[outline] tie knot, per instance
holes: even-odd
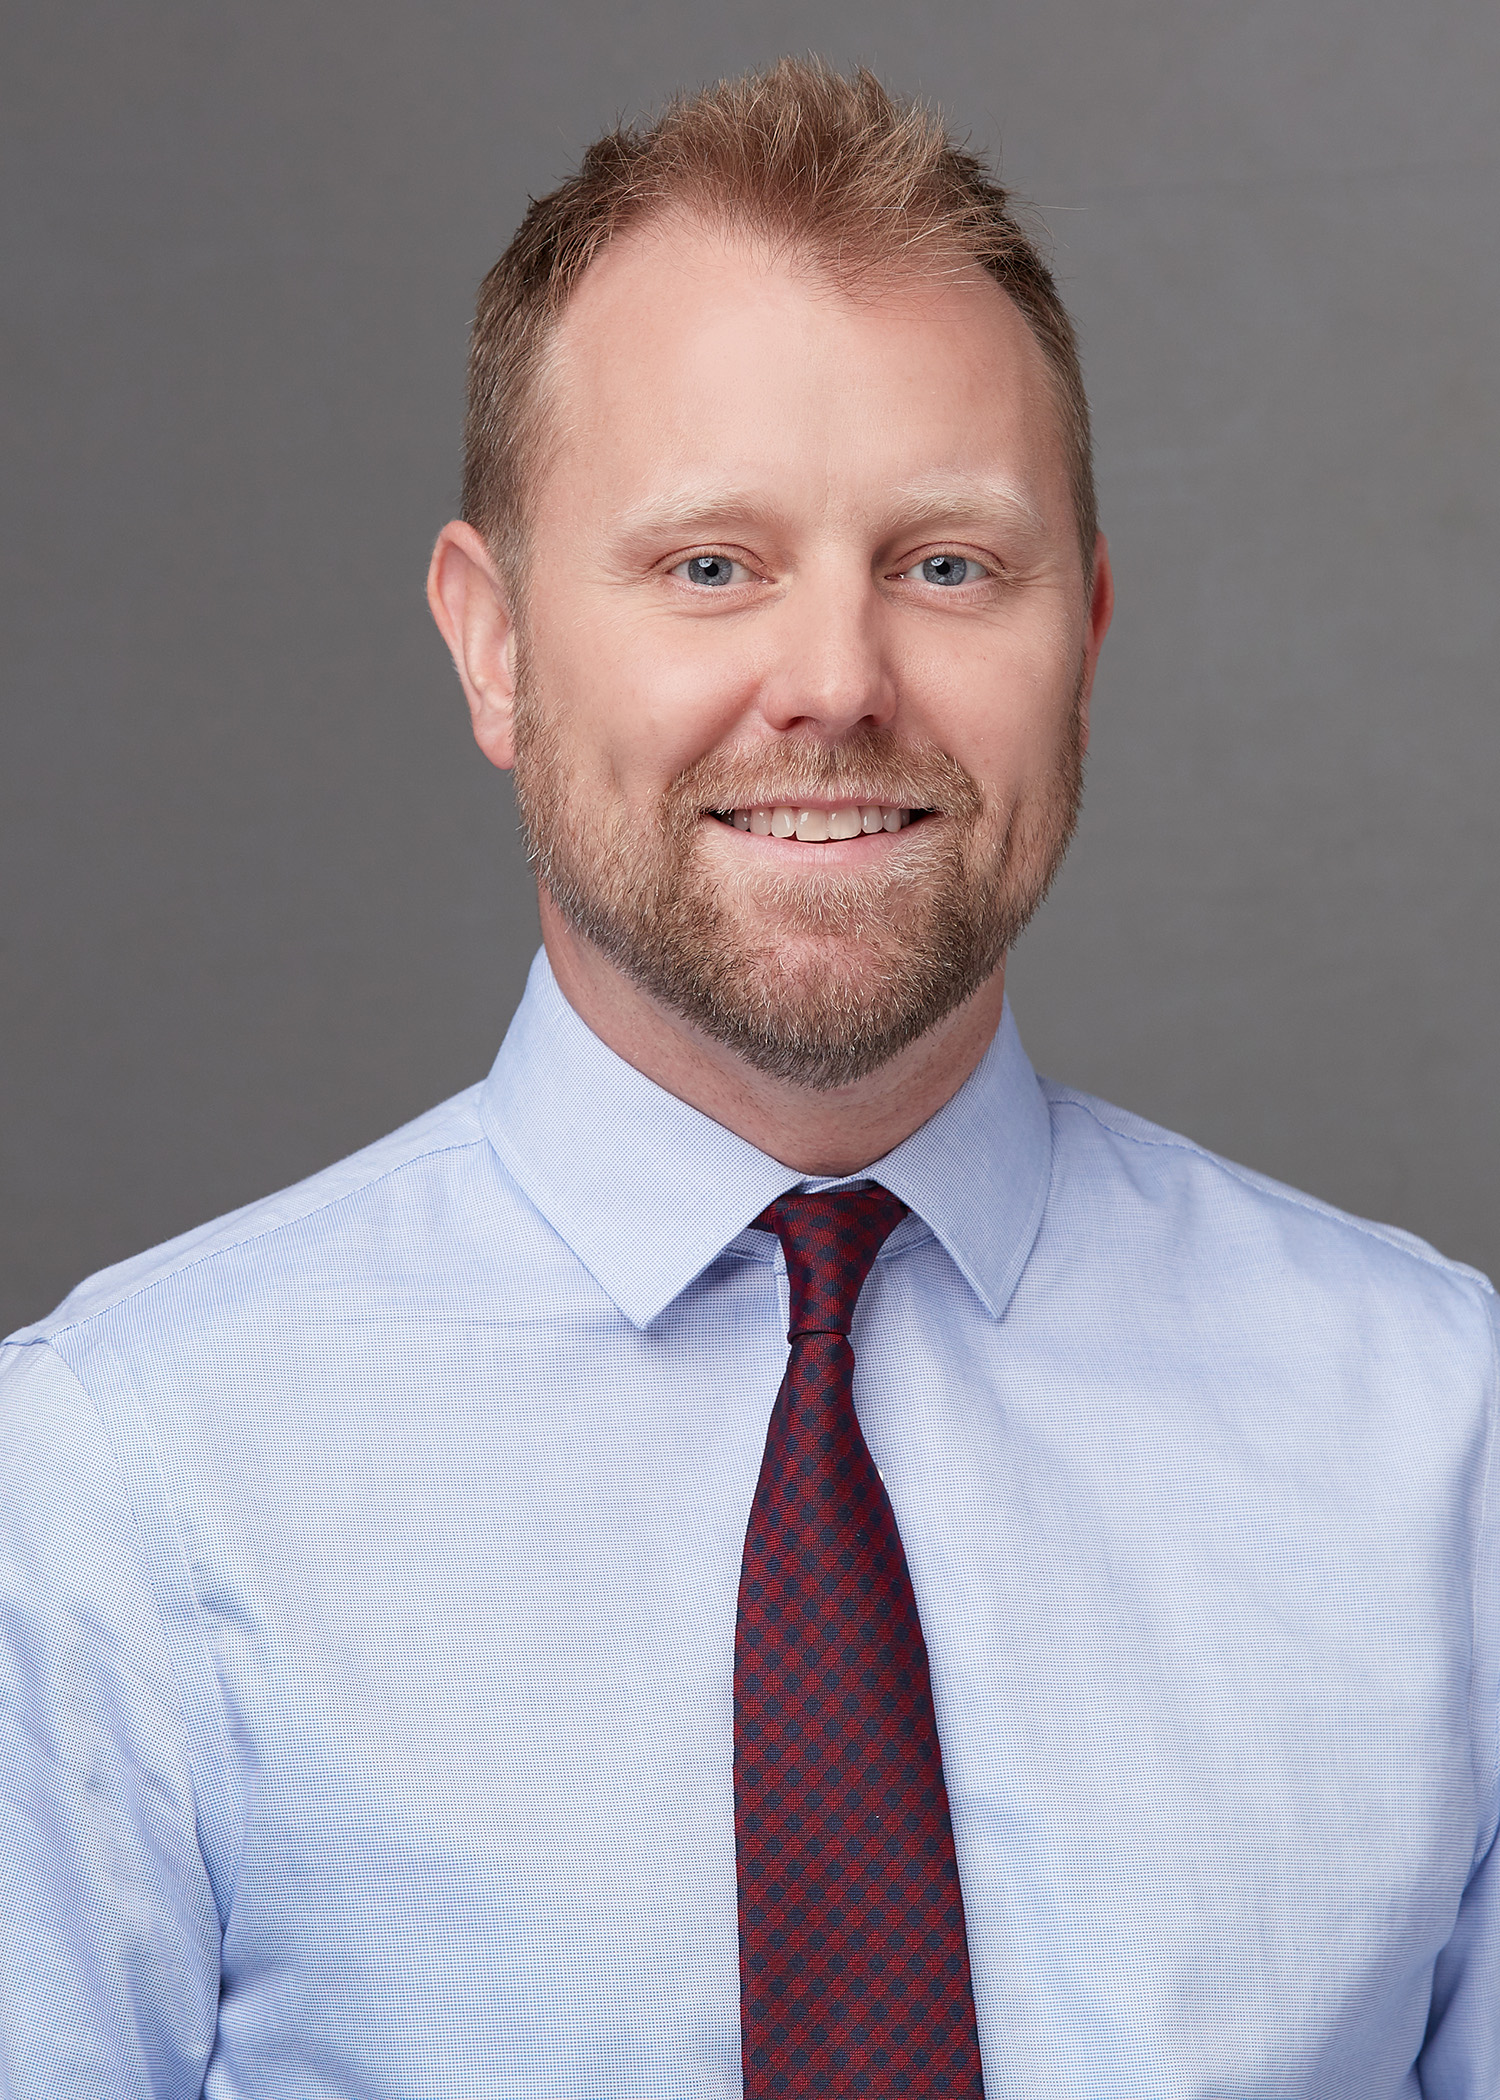
[[[754,1221],[756,1228],[773,1233],[782,1241],[790,1288],[789,1340],[808,1332],[830,1332],[848,1336],[859,1293],[882,1245],[907,1212],[907,1206],[882,1187],[873,1186],[867,1189],[787,1194],[773,1203]]]

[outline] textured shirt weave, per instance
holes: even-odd
[[[731,1679],[741,1551],[787,1345],[785,1263],[752,1221],[799,1177],[645,1081],[588,1033],[540,963],[489,1080],[316,1178],[93,1279],[0,1355],[0,2092],[9,2100],[735,2100],[741,2081]],[[1482,1280],[1397,1233],[1357,1223],[1100,1102],[1036,1081],[1008,1017],[975,1075],[943,1110],[869,1172],[910,1207],[871,1268],[852,1326],[857,1412],[898,1519],[931,1662],[989,2100],[1487,2100],[1500,2091],[1500,1868],[1496,1861],[1497,1615],[1493,1298]]]

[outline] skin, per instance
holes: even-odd
[[[557,714],[572,782],[642,824],[687,767],[714,755],[733,765],[780,761],[799,743],[837,744],[871,725],[957,760],[980,787],[995,835],[1053,780],[1077,695],[1085,712],[1114,597],[1103,538],[1089,578],[1079,548],[1059,418],[1045,362],[1017,309],[978,268],[853,297],[745,240],[679,218],[619,239],[583,277],[559,325],[551,398],[552,432],[534,501],[523,609],[532,679]],[[1004,963],[964,1004],[871,1074],[846,1086],[820,1090],[767,1076],[649,995],[565,920],[541,885],[542,934],[561,990],[592,1030],[646,1076],[793,1168],[812,1175],[852,1174],[886,1153],[951,1098],[983,1055],[1002,1014]],[[515,763],[517,604],[478,533],[455,521],[438,537],[427,586],[433,613],[454,657],[481,750],[502,769]],[[884,854],[904,853],[917,883],[946,816],[941,811],[904,831],[812,846],[734,831],[705,810],[697,846],[707,880],[733,878],[745,912],[774,915],[756,931],[777,933],[775,887],[755,888],[762,870],[871,872]],[[934,555],[960,556],[988,573],[954,590],[924,579],[920,564]],[[734,560],[733,583],[710,591],[681,567],[703,553]],[[848,948],[821,957],[807,934],[793,968],[850,967]]]

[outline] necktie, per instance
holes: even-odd
[[[782,1197],[755,1221],[782,1241],[791,1288],[790,1357],[775,1404],[747,1533],[741,1578],[735,1664],[735,1781],[741,1953],[744,2089],[748,2100],[807,2095],[939,2095],[983,2100],[963,1910],[924,1641],[895,1515],[855,1415],[850,1328],[857,1298],[880,1247],[906,1211],[897,1197],[875,1188]]]

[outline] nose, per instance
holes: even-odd
[[[887,651],[880,594],[868,572],[851,564],[799,576],[776,611],[773,649],[762,679],[760,707],[767,724],[778,731],[803,730],[831,740],[860,725],[886,726],[895,712],[897,689]]]

